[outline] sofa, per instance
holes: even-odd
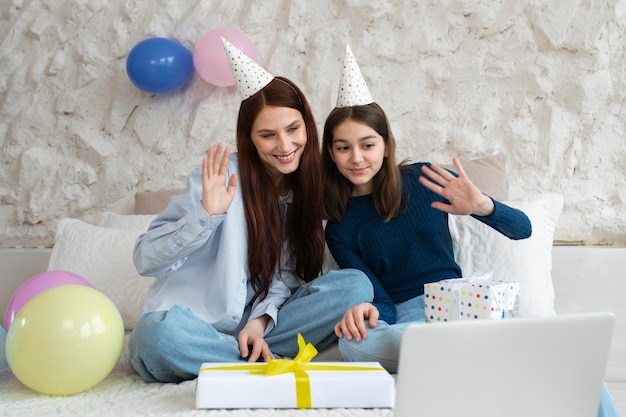
[[[4,323],[4,311],[12,295],[26,279],[45,270],[66,270],[74,272],[89,280],[92,285],[112,300],[122,316],[126,335],[120,359],[107,377],[90,390],[70,396],[48,396],[34,392],[17,380],[8,367],[0,371],[0,414],[13,416],[42,415],[50,416],[99,415],[150,416],[278,416],[303,415],[300,410],[199,410],[195,408],[195,380],[176,384],[145,383],[129,368],[126,342],[140,312],[143,296],[153,279],[138,276],[132,263],[131,254],[134,241],[178,189],[136,193],[134,212],[127,213],[98,212],[78,218],[65,218],[58,222],[54,246],[50,248],[16,248],[0,250],[0,317]],[[594,311],[612,311],[616,317],[616,325],[605,378],[621,414],[626,415],[626,307],[623,302],[626,291],[624,272],[626,248],[554,245],[554,233],[563,204],[562,196],[551,192],[523,199],[509,200],[504,156],[496,155],[465,162],[464,167],[469,176],[486,193],[526,212],[533,225],[533,235],[525,241],[510,241],[470,217],[449,217],[457,259],[466,276],[488,272],[496,279],[519,282],[521,294],[519,312],[522,317]],[[393,416],[393,409],[313,409],[306,412],[306,416]],[[314,360],[340,360],[338,350],[334,347],[320,353]],[[337,267],[328,253],[323,271]]]

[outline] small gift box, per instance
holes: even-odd
[[[492,279],[471,278],[459,278],[457,279],[448,279],[433,283],[425,284],[424,291],[425,316],[427,322],[440,321],[494,319],[506,318],[515,316],[519,303],[519,283],[490,280]]]
[[[378,362],[309,362],[318,352],[312,344],[305,344],[302,336],[298,335],[299,354],[293,360],[281,359],[271,360],[266,363],[203,363],[196,382],[196,408],[209,409],[278,408],[392,408],[394,399],[394,379]]]

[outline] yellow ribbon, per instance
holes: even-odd
[[[213,370],[247,370],[253,374],[261,374],[269,376],[278,375],[286,373],[294,373],[296,388],[296,400],[297,408],[311,408],[312,404],[310,389],[310,381],[309,376],[306,371],[311,370],[316,370],[335,371],[339,370],[378,371],[384,371],[384,368],[374,367],[313,364],[309,362],[318,354],[317,349],[310,343],[305,343],[303,336],[298,333],[298,342],[299,352],[293,360],[283,359],[276,359],[270,360],[266,363],[259,363],[243,365],[208,367],[202,368],[199,372]]]

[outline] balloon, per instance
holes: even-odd
[[[5,321],[4,326],[8,331],[13,320],[16,315],[25,304],[33,297],[43,291],[60,285],[71,284],[83,285],[93,287],[91,283],[84,278],[72,272],[59,270],[54,270],[41,273],[34,276],[22,284],[13,295],[8,304],[5,315]]]
[[[165,38],[150,38],[142,41],[133,47],[127,58],[126,68],[129,77],[133,84],[143,91],[156,94],[166,93],[176,89],[188,81],[193,74],[194,70],[192,52],[181,44],[173,40]]]
[[[5,330],[0,325],[0,370],[1,370],[7,367],[8,363],[6,357],[6,339],[7,335]]]
[[[7,334],[6,347],[6,354],[9,366],[17,379],[33,390],[46,395],[71,395],[88,390],[104,379],[111,371],[120,357],[123,344],[124,328],[120,313],[110,299],[94,288],[78,285],[62,285],[45,291],[32,298],[19,312]]]
[[[221,38],[226,39],[252,59],[256,61],[256,52],[253,44],[247,36],[238,30],[230,28],[220,28],[208,32],[199,40],[194,49],[193,54],[193,64],[199,76],[209,83],[218,86],[233,86],[235,83],[228,61]]]

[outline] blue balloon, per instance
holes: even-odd
[[[146,92],[157,94],[167,93],[180,87],[193,75],[194,69],[192,52],[181,44],[173,40],[165,38],[148,38],[135,45],[127,57],[126,69],[129,77],[135,86]]]
[[[7,334],[3,327],[1,325],[0,327],[0,370],[1,370],[7,367],[8,365],[6,354],[6,342]]]

